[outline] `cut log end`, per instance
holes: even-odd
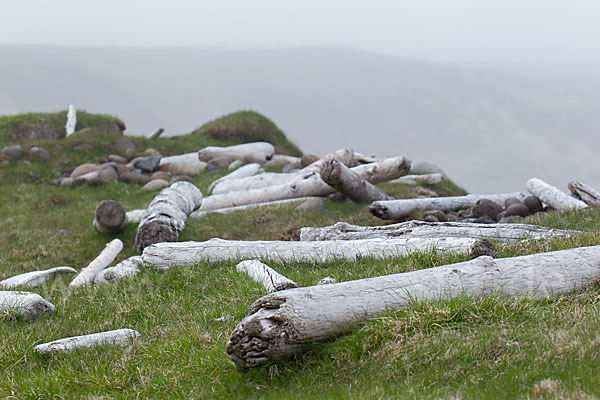
[[[147,246],[157,243],[166,242],[177,242],[179,234],[173,227],[171,224],[160,221],[153,221],[139,226],[135,239],[136,250],[141,253]]]
[[[386,220],[390,219],[390,216],[388,212],[388,208],[384,205],[378,203],[378,202],[374,202],[369,205],[368,209],[374,216],[384,220]]]
[[[95,225],[97,229],[103,233],[116,233],[123,229],[127,222],[127,216],[125,208],[118,202],[113,200],[103,200],[97,207],[95,211]]]

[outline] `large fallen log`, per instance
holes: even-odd
[[[600,192],[599,192],[587,185],[577,181],[573,181],[568,184],[568,187],[573,197],[584,202],[589,206],[594,207],[600,206]]]
[[[264,173],[263,168],[257,163],[251,163],[245,165],[222,177],[214,181],[209,185],[208,190],[208,194],[211,194],[215,186],[216,186],[225,181],[245,178],[256,175]]]
[[[495,245],[486,240],[463,238],[442,238],[382,239],[338,241],[238,241],[214,238],[203,242],[157,243],[144,249],[142,259],[144,266],[160,269],[168,269],[172,266],[189,266],[204,262],[212,263],[243,258],[255,258],[284,263],[297,261],[324,262],[336,259],[344,259],[353,260],[364,257],[372,257],[378,259],[405,256],[412,253],[436,251],[443,253],[454,253],[468,255],[474,257],[481,255],[496,255]]]
[[[61,266],[41,271],[33,271],[22,274],[0,281],[0,287],[8,289],[19,287],[37,287],[57,275],[67,273],[75,274],[78,272],[73,268],[65,266]]]
[[[582,208],[586,208],[587,204],[574,198],[570,197],[555,187],[537,178],[532,178],[527,183],[527,188],[530,193],[538,197],[542,202],[554,209],[559,210]]]
[[[152,201],[144,213],[137,229],[135,240],[135,244],[137,251],[141,253],[144,248],[151,244],[161,242],[169,242],[176,241],[187,222],[187,215],[197,209],[200,205],[202,201],[202,194],[198,188],[189,182],[182,181],[175,183],[161,191]]]
[[[108,266],[116,257],[123,247],[122,241],[118,239],[115,239],[108,243],[99,255],[73,279],[69,285],[71,287],[78,287],[93,283],[97,274]]]
[[[342,193],[351,200],[356,203],[370,203],[379,200],[390,200],[394,198],[371,183],[362,178],[356,173],[346,166],[336,160],[329,160],[321,167],[320,176],[322,180]]]
[[[272,144],[265,142],[256,142],[252,143],[247,143],[225,147],[211,146],[206,147],[198,151],[198,158],[202,161],[207,162],[216,157],[230,157],[237,160],[242,160],[246,157],[252,157],[264,163],[272,157],[275,151]]]
[[[430,222],[416,220],[381,226],[362,226],[354,225],[343,222],[339,222],[331,226],[323,227],[301,227],[300,241],[331,240],[356,240],[380,238],[412,238],[417,237],[426,238],[457,237],[483,239],[490,239],[502,241],[533,239],[541,239],[564,238],[585,234],[585,232],[573,230],[562,230],[533,225],[521,224],[484,224],[461,222]]]
[[[25,320],[30,320],[38,318],[46,314],[51,314],[55,312],[55,306],[45,299],[37,294],[27,292],[5,291],[0,291],[0,312],[14,311],[19,314],[19,316]]]
[[[245,210],[253,208],[273,206],[278,206],[293,203],[303,202],[310,199],[314,199],[316,197],[302,197],[300,198],[296,198],[280,200],[273,201],[269,202],[257,203],[245,205],[212,210],[207,211],[197,210],[191,213],[190,216],[191,219],[199,219],[209,215],[223,214],[227,214],[233,212]]]
[[[384,201],[375,201],[368,207],[372,214],[384,220],[397,220],[407,218],[414,211],[435,209],[447,212],[475,206],[476,202],[481,199],[488,199],[502,206],[504,205],[504,201],[509,198],[516,198],[522,201],[527,196],[521,192],[514,193],[483,195],[473,195],[446,197],[426,198],[404,199]]]
[[[132,329],[121,329],[117,330],[103,332],[86,335],[70,337],[56,340],[52,342],[36,345],[33,350],[42,354],[52,354],[60,351],[65,352],[69,352],[78,349],[107,345],[118,346],[125,346],[129,344],[134,340],[140,337],[140,333]]]
[[[240,262],[236,267],[237,272],[243,272],[247,274],[254,280],[259,283],[270,293],[277,291],[299,287],[296,283],[292,281],[258,260],[247,260]]]
[[[349,331],[359,322],[370,319],[378,315],[406,307],[418,301],[431,301],[462,296],[487,296],[498,292],[509,297],[529,295],[539,297],[554,296],[592,283],[600,279],[600,245],[512,258],[494,259],[490,257],[481,257],[471,261],[380,277],[281,291],[260,298],[251,306],[248,315],[236,326],[225,349],[237,368],[244,369],[257,366],[266,362],[286,359],[303,350],[312,342],[330,339]]]

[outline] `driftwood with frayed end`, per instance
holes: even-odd
[[[58,352],[69,352],[78,349],[109,345],[116,346],[126,346],[132,343],[136,339],[140,338],[140,334],[136,330],[130,329],[120,329],[109,331],[91,334],[60,339],[47,343],[36,345],[33,351],[43,354],[50,354]]]
[[[559,210],[582,208],[589,207],[585,203],[574,198],[570,197],[555,187],[537,178],[532,178],[527,183],[527,188],[530,193],[538,198],[547,205],[554,209]]]
[[[342,193],[351,200],[357,203],[370,203],[379,200],[390,200],[394,198],[364,179],[363,179],[349,168],[336,160],[329,160],[321,167],[320,176],[322,180]]]
[[[106,245],[106,246],[98,256],[74,278],[69,285],[71,287],[78,287],[93,283],[97,274],[108,266],[116,257],[123,247],[123,243],[119,239],[115,239]]]
[[[16,312],[19,316],[25,320],[31,320],[39,318],[46,314],[52,314],[56,311],[54,305],[42,297],[35,293],[16,291],[0,291],[0,312],[12,311]]]
[[[264,173],[264,170],[259,163],[251,163],[245,165],[222,177],[214,181],[209,185],[208,190],[208,194],[211,194],[214,188],[218,185],[223,182],[237,179],[241,179],[253,176]]]
[[[117,233],[125,229],[126,225],[130,223],[138,223],[140,220],[145,210],[134,210],[127,212],[122,204],[113,200],[104,200],[96,208],[92,224],[97,231],[101,233]]]
[[[307,348],[311,343],[330,339],[348,332],[359,322],[373,318],[381,314],[409,306],[415,302],[427,301],[464,296],[482,297],[498,293],[508,296],[520,296],[551,297],[592,283],[600,279],[600,245],[511,258],[496,259],[481,257],[471,261],[380,277],[287,290],[267,295],[259,299],[251,306],[248,314],[235,328],[226,347],[227,352],[236,366],[241,369],[251,368],[265,363],[289,358]]]
[[[110,283],[136,274],[140,271],[139,267],[141,264],[141,256],[134,256],[120,262],[113,267],[106,268],[101,271],[95,276],[94,283],[97,284],[106,283]]]
[[[215,238],[202,242],[157,243],[144,249],[142,256],[144,266],[159,269],[168,269],[173,266],[187,266],[194,265],[200,262],[218,262],[243,258],[256,258],[283,263],[296,261],[313,262],[323,262],[335,259],[342,259],[353,260],[364,257],[371,257],[379,259],[404,256],[414,253],[434,251],[445,253],[451,253],[462,254],[474,257],[481,255],[496,255],[496,248],[492,243],[486,240],[463,238],[445,238],[379,239],[348,241],[244,241],[226,240]]]
[[[177,241],[180,234],[187,222],[187,215],[197,209],[200,205],[202,201],[202,194],[198,188],[189,182],[181,181],[173,184],[169,187],[162,190],[152,201],[144,213],[137,229],[135,240],[135,244],[137,251],[141,253],[146,246],[160,242],[170,242]]]
[[[164,129],[162,128],[158,128],[149,135],[149,139],[155,139],[159,137],[164,133]]]
[[[302,197],[300,198],[295,198],[261,203],[257,203],[233,207],[224,208],[206,211],[198,210],[190,214],[190,219],[198,219],[203,218],[209,215],[226,214],[233,212],[245,210],[253,208],[261,207],[278,206],[294,203],[302,202],[306,201],[310,199],[314,199],[317,197]]]
[[[600,192],[597,191],[589,186],[578,181],[573,181],[568,184],[568,186],[572,196],[573,197],[584,202],[589,206],[596,207],[600,206]]]
[[[251,143],[247,143],[225,147],[211,146],[206,147],[198,151],[198,160],[207,162],[216,157],[230,157],[237,160],[242,160],[247,157],[251,157],[258,160],[263,163],[270,159],[276,151],[271,143],[263,142],[255,142]]]
[[[8,289],[19,287],[36,287],[51,279],[57,275],[66,273],[75,274],[78,272],[73,268],[65,266],[61,266],[41,271],[35,271],[29,272],[8,278],[0,282],[0,287]]]
[[[247,274],[255,281],[259,283],[270,293],[277,291],[299,287],[296,283],[282,275],[265,264],[257,260],[245,260],[236,265],[236,270],[239,272],[243,272]]]
[[[501,241],[507,241],[533,239],[547,239],[572,237],[582,235],[586,232],[571,230],[563,230],[524,224],[484,224],[461,222],[430,222],[414,220],[401,223],[379,226],[362,226],[354,225],[343,222],[339,222],[331,226],[323,227],[301,227],[300,241],[329,240],[356,240],[380,238],[412,238],[417,237],[426,238],[457,237],[483,239],[489,239]]]
[[[404,199],[384,201],[375,201],[368,207],[372,214],[379,218],[386,220],[400,220],[408,217],[415,211],[433,210],[432,209],[448,212],[475,206],[477,201],[481,199],[488,199],[502,206],[504,205],[504,201],[509,198],[515,198],[522,201],[526,197],[524,193],[519,192],[514,193],[483,195],[473,195],[446,197],[426,198]]]

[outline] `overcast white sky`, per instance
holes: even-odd
[[[0,43],[13,44],[99,45],[122,46],[255,47],[281,47],[307,45],[348,45],[377,52],[431,60],[493,65],[527,65],[544,64],[589,66],[600,63],[600,0],[364,0],[217,0],[211,1],[167,0],[0,0]]]

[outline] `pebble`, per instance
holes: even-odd
[[[124,182],[129,183],[135,183],[144,184],[150,181],[150,177],[148,176],[135,171],[130,171],[119,174],[119,179]]]
[[[492,220],[496,220],[496,216],[503,211],[502,207],[494,202],[490,200],[486,199],[481,199],[476,202],[475,208],[474,206],[473,211],[473,217],[477,218],[485,216]]]
[[[538,197],[534,196],[529,196],[525,198],[523,203],[527,206],[531,213],[532,214],[543,211],[543,206],[541,201]]]
[[[504,201],[504,208],[506,209],[512,205],[515,204],[522,204],[522,202],[517,199],[513,197],[514,198],[509,198]]]
[[[122,137],[115,140],[115,142],[116,146],[121,150],[126,152],[131,149],[134,152],[136,147],[134,142],[130,139],[125,137]]]
[[[85,175],[91,172],[97,171],[99,170],[99,166],[95,164],[87,163],[85,164],[80,165],[74,169],[70,175],[70,177],[74,179],[80,176]]]
[[[98,174],[95,179],[94,182],[100,184],[104,184],[116,181],[118,177],[117,171],[112,167],[112,166],[108,165],[105,167],[101,168],[98,172]]]
[[[229,170],[234,170],[244,165],[242,161],[240,160],[235,160],[231,162],[227,168]]]
[[[505,217],[516,216],[526,217],[531,214],[529,209],[525,204],[521,203],[516,203],[518,204],[513,204],[506,209],[505,212]]]
[[[301,161],[301,167],[303,168],[319,160],[319,157],[315,155],[311,154],[304,154],[301,158],[300,163]]]
[[[161,155],[159,151],[155,149],[151,148],[149,148],[145,150],[144,153],[149,155],[150,156],[161,157]]]
[[[29,148],[29,157],[34,160],[39,161],[48,161],[50,158],[50,154],[47,150],[42,147],[36,146]]]
[[[127,158],[117,155],[112,154],[108,156],[108,160],[117,164],[127,164],[128,161]]]
[[[162,171],[159,170],[151,175],[151,180],[160,179],[167,180],[167,182],[170,178],[170,176],[168,172]]]
[[[169,163],[169,168],[168,170],[170,174],[174,176],[177,175],[190,175],[192,176],[197,175],[204,171],[208,163],[199,161],[192,163],[181,161],[179,162],[175,162]]]
[[[178,175],[171,178],[170,181],[171,184],[176,182],[183,181],[194,183],[194,179],[190,176],[186,175]]]
[[[135,167],[146,173],[152,173],[158,170],[161,157],[157,156],[151,156],[136,162]]]
[[[431,222],[444,222],[447,220],[446,215],[445,213],[439,210],[431,210],[425,212],[425,216],[432,216],[436,218],[438,220],[436,221],[428,221]]]
[[[21,146],[19,145],[14,145],[12,146],[7,146],[2,149],[2,154],[3,154],[9,157],[14,160],[17,160],[23,157],[23,150]]]
[[[156,191],[166,187],[169,186],[169,182],[165,180],[161,179],[153,179],[155,180],[151,180],[145,184],[142,188],[142,190],[147,191]]]

